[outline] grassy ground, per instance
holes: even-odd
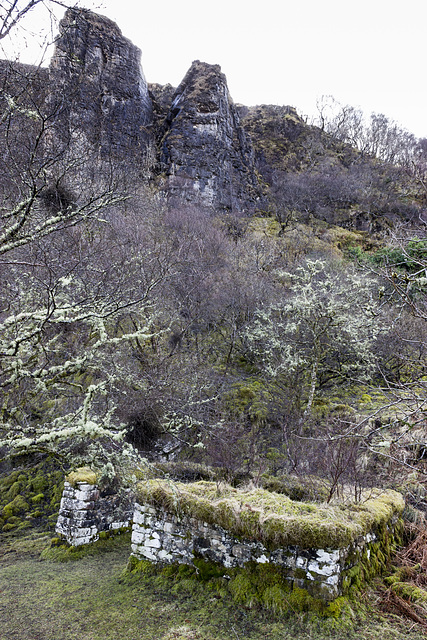
[[[86,556],[72,562],[60,562],[40,559],[40,552],[50,543],[46,534],[32,535],[25,538],[5,537],[0,545],[0,640],[271,640],[328,640],[334,638],[341,640],[419,640],[423,633],[419,626],[391,617],[382,617],[363,607],[364,615],[358,614],[350,625],[349,621],[340,628],[333,628],[334,622],[314,623],[303,616],[296,616],[286,620],[268,612],[241,607],[205,590],[204,586],[188,580],[167,585],[154,576],[148,577],[122,578],[129,554],[129,539],[124,535],[107,544],[106,552]],[[375,593],[365,597],[366,602],[375,600]]]

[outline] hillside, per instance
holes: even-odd
[[[140,52],[110,19],[83,9],[68,9],[60,25],[55,51],[48,69],[0,61],[1,210],[0,261],[0,382],[2,393],[0,432],[0,470],[5,478],[1,495],[0,528],[12,536],[32,526],[51,527],[58,501],[58,475],[54,490],[35,491],[44,462],[64,471],[87,465],[96,470],[103,488],[132,485],[147,472],[186,482],[200,479],[237,485],[250,483],[293,499],[339,504],[374,487],[401,491],[405,497],[407,521],[423,525],[427,508],[425,412],[426,398],[426,154],[424,141],[410,140],[404,154],[386,158],[383,147],[352,145],[341,127],[309,125],[292,107],[234,105],[221,67],[195,61],[177,88],[147,83],[140,67]]]

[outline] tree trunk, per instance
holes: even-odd
[[[311,413],[312,406],[317,383],[318,359],[316,358],[312,364],[311,373],[311,378],[310,387],[307,404],[303,414],[303,419],[307,418]]]

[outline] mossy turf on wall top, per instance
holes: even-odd
[[[95,472],[88,467],[82,467],[71,472],[67,475],[66,479],[73,488],[79,483],[85,483],[95,485],[97,482],[97,476]]]
[[[337,548],[348,546],[360,535],[364,535],[392,519],[395,514],[401,514],[405,503],[399,493],[392,491],[370,490],[360,503],[332,505],[296,502],[281,494],[276,494],[259,488],[244,490],[227,485],[204,481],[187,484],[157,479],[138,484],[137,502],[159,506],[179,517],[189,517],[222,527],[236,536],[242,538],[261,541],[270,549],[294,545],[304,548]]]

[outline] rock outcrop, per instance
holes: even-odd
[[[161,132],[160,167],[167,177],[166,185],[172,203],[195,203],[217,211],[250,212],[256,208],[262,195],[255,173],[253,146],[241,125],[237,110],[230,96],[226,79],[219,66],[195,61],[172,97],[172,102]]]
[[[85,9],[69,9],[60,23],[60,31],[50,66],[50,109],[57,119],[56,136],[66,147],[70,145],[82,150],[86,155],[95,149],[101,159],[107,158],[116,162],[125,159],[126,164],[144,162],[152,139],[153,113],[147,84],[140,65],[141,51],[124,37],[116,24],[107,18]]]
[[[65,13],[49,70],[0,61],[0,110],[8,124],[0,133],[3,142],[5,162],[3,193],[14,196],[13,185],[19,185],[19,171],[34,161],[36,144],[40,166],[47,160],[42,173],[49,191],[64,188],[73,200],[79,192],[82,201],[106,189],[121,187],[126,194],[149,180],[167,196],[170,207],[200,207],[214,213],[246,214],[275,212],[282,224],[295,215],[307,223],[313,217],[327,223],[374,232],[406,220],[417,222],[420,215],[418,207],[403,201],[401,187],[394,188],[388,177],[390,170],[315,126],[308,125],[292,107],[269,105],[247,107],[233,104],[226,79],[219,66],[195,61],[179,86],[147,84],[140,66],[140,51],[121,32],[115,23],[86,9],[73,8]],[[8,149],[15,156],[10,162]]]

